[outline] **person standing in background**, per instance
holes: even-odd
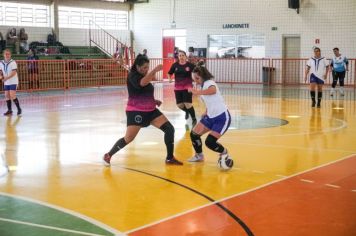
[[[147,53],[147,49],[143,49],[143,51],[142,55],[148,57]]]
[[[326,80],[326,79],[328,72],[329,64],[325,57],[321,57],[321,52],[320,48],[316,47],[314,49],[314,56],[309,59],[307,63],[307,67],[305,71],[305,82],[307,82],[308,76],[309,74],[310,89],[310,93],[312,101],[312,107],[315,107],[317,104],[317,108],[321,107],[322,92],[322,88]],[[316,105],[316,94],[315,92],[317,88],[318,94],[318,101]]]
[[[4,38],[1,32],[0,33],[0,53],[2,53],[2,51],[6,49],[6,40],[4,40]]]
[[[174,58],[174,62],[178,62],[179,58],[179,49],[180,48],[176,47],[174,49],[174,55],[173,53]]]
[[[28,62],[28,66],[29,82],[29,87],[30,89],[34,89],[35,88],[34,84],[36,84],[38,89],[40,88],[39,84],[38,75],[38,62],[39,58],[36,54],[34,49],[30,49],[28,53],[28,57],[27,58]]]
[[[7,116],[12,115],[12,107],[11,100],[14,102],[17,108],[17,115],[21,115],[22,113],[19,102],[16,96],[16,92],[17,88],[19,82],[17,72],[17,63],[12,59],[11,58],[11,54],[10,50],[6,49],[3,53],[4,60],[0,60],[0,75],[1,75],[0,79],[3,81],[4,85],[5,96],[7,107],[8,110],[3,114]]]
[[[331,94],[329,95],[333,96],[335,93],[335,88],[337,84],[338,80],[339,81],[340,89],[340,95],[344,97],[344,81],[347,70],[348,72],[348,67],[349,63],[347,58],[339,53],[339,48],[334,48],[333,51],[335,56],[331,61],[331,65],[330,63],[333,78]]]
[[[7,44],[10,45],[14,45],[15,47],[16,54],[20,54],[19,40],[17,35],[16,32],[16,28],[11,28],[7,35]]]
[[[185,119],[188,120],[190,115],[192,119],[192,126],[194,127],[197,122],[194,108],[192,102],[192,93],[188,93],[188,89],[193,87],[192,82],[192,72],[195,66],[195,65],[187,61],[187,57],[185,51],[179,50],[179,60],[173,64],[168,72],[168,78],[171,83],[173,74],[174,76],[174,89],[177,107],[185,112]]]
[[[25,53],[27,53],[29,49],[28,42],[27,43],[28,39],[28,34],[26,33],[24,28],[21,28],[20,30],[19,37],[20,49]]]
[[[196,65],[198,62],[198,60],[194,53],[194,47],[189,47],[188,50],[188,61],[193,64]]]

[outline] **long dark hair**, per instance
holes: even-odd
[[[131,68],[131,72],[136,72],[137,70],[137,66],[139,66],[139,67],[145,64],[145,63],[149,63],[149,60],[147,56],[140,54],[138,54]]]
[[[193,69],[192,73],[195,73],[199,75],[203,80],[204,81],[210,80],[211,79],[215,77],[208,71],[208,70],[204,65],[203,67],[203,62],[201,62],[197,63],[197,66]]]
[[[186,52],[183,50],[178,50],[178,53],[182,53],[186,56],[187,56]]]

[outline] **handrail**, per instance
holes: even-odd
[[[89,21],[89,42],[90,48],[93,44],[97,47],[102,51],[108,56],[113,59],[117,60],[120,64],[126,68],[126,69],[130,67],[131,60],[135,56],[131,47],[121,42],[121,41],[105,30],[93,21]]]

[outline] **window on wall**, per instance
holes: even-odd
[[[46,27],[50,27],[50,11],[49,6],[45,5],[33,4],[13,3],[9,2],[0,2],[0,25],[17,26],[27,26]]]
[[[262,34],[246,34],[242,35],[208,35],[209,51],[209,57],[216,58],[261,58],[265,57],[265,36]]]
[[[89,28],[90,21],[93,21],[101,27],[105,29],[128,30],[128,11],[115,11],[100,9],[75,8],[69,7],[63,7],[59,6],[59,27],[64,28]]]

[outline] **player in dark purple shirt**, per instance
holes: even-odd
[[[187,120],[190,114],[192,120],[192,124],[194,128],[197,122],[194,108],[192,104],[192,94],[188,92],[188,89],[192,88],[192,72],[195,66],[195,65],[187,61],[187,56],[184,51],[180,50],[178,56],[179,60],[172,65],[168,73],[168,78],[171,83],[172,79],[172,75],[174,74],[175,82],[175,88],[174,88],[177,106],[186,113],[185,119]]]
[[[170,122],[167,119],[156,107],[161,105],[161,101],[154,99],[154,88],[151,82],[154,78],[156,73],[162,70],[162,65],[156,66],[152,71],[148,72],[149,68],[149,60],[146,56],[139,54],[136,58],[134,63],[128,75],[127,84],[128,92],[129,96],[126,108],[127,122],[126,135],[117,141],[109,152],[104,155],[103,160],[105,166],[110,166],[111,157],[121,149],[134,140],[141,128],[152,125],[160,129],[164,132],[164,140],[166,145],[167,151],[166,164],[178,165],[182,165],[183,163],[176,159],[173,154],[174,148],[174,128]]]

